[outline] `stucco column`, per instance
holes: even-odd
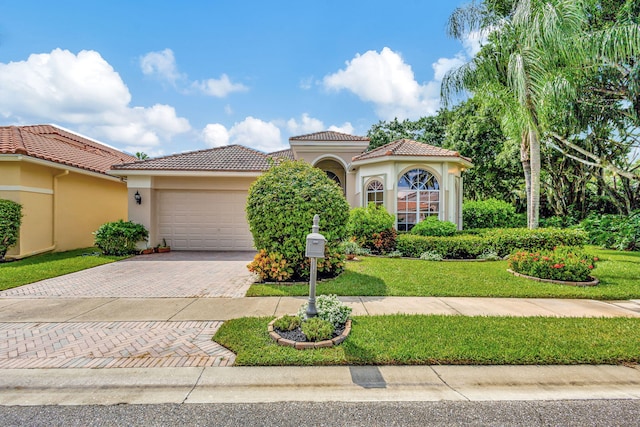
[[[152,178],[148,176],[137,176],[133,177],[129,176],[127,181],[128,189],[128,218],[130,221],[144,225],[149,232],[149,246],[155,246],[157,239],[157,231],[154,223],[153,206],[155,205],[154,194],[152,187]],[[137,192],[141,198],[141,204],[137,203],[135,197]]]

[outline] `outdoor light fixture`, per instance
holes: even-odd
[[[134,200],[135,198],[136,203],[140,205],[142,201],[142,198],[138,191],[137,190],[134,196]]]

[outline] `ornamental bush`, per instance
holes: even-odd
[[[349,317],[352,311],[352,308],[344,304],[338,299],[337,295],[332,294],[330,295],[319,295],[316,299],[316,305],[317,317],[329,322],[336,328],[337,328],[345,324]],[[308,301],[302,305],[297,313],[299,317],[303,319],[306,317],[306,313],[308,306]]]
[[[22,218],[22,206],[18,203],[8,200],[0,199],[0,260],[4,260],[7,251],[17,242]]]
[[[397,240],[397,249],[406,257],[420,258],[423,253],[428,252],[436,253],[447,259],[474,259],[481,255],[486,247],[487,243],[483,237],[474,235],[458,235],[449,237],[431,236],[418,236],[410,234],[401,234]]]
[[[308,319],[302,322],[300,327],[307,340],[311,342],[316,342],[331,339],[333,335],[334,329],[333,325],[329,322],[325,320],[318,317],[313,317],[315,318]]]
[[[274,253],[281,254],[293,271],[291,275],[292,281],[309,278],[309,260],[305,257],[306,237],[311,231],[314,214],[320,215],[320,232],[327,239],[325,259],[318,259],[318,271],[322,277],[335,276],[343,270],[343,258],[338,249],[338,245],[347,235],[346,228],[349,212],[349,206],[340,187],[322,171],[302,161],[285,161],[273,166],[250,186],[246,209],[247,216],[255,247],[269,254]]]
[[[454,223],[447,221],[441,221],[435,216],[429,216],[417,224],[411,229],[410,233],[415,235],[428,236],[453,236],[457,232],[457,227]]]
[[[352,209],[349,214],[349,218],[347,226],[347,233],[358,245],[371,251],[377,254],[383,254],[394,250],[397,234],[394,228],[394,216],[388,213],[383,206],[371,203],[366,207],[360,207]]]
[[[280,281],[284,281],[290,278],[293,273],[293,269],[281,253],[268,253],[262,248],[255,256],[253,261],[247,266],[250,272],[257,274],[261,281],[269,280]]]
[[[98,230],[93,233],[95,236],[95,245],[103,251],[105,255],[115,255],[119,256],[133,254],[137,252],[136,246],[138,242],[148,239],[148,231],[143,225],[128,221],[118,220],[120,221],[106,223],[100,226]]]
[[[525,226],[521,222],[520,216],[516,214],[515,207],[509,203],[493,198],[480,201],[468,201],[463,204],[463,220],[464,228],[504,228]]]
[[[580,248],[561,246],[549,251],[538,251],[534,252],[524,251],[518,251],[512,254],[509,259],[509,267],[515,272],[529,276],[545,279],[579,282],[591,281],[591,272],[595,268],[598,258],[588,254]]]

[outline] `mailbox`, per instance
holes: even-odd
[[[307,235],[306,242],[306,249],[305,256],[311,258],[324,258],[325,246],[326,240],[323,235],[316,232]]]

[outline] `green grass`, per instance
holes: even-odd
[[[623,318],[476,317],[431,315],[427,316],[393,315],[354,317],[351,335],[340,345],[329,349],[301,350],[279,346],[270,339],[267,333],[268,318],[244,318],[227,321],[216,334],[214,340],[237,354],[236,366],[343,365],[480,364],[536,365],[551,364],[615,364],[640,362],[640,319]]]
[[[489,297],[589,298],[607,300],[640,298],[640,252],[623,252],[590,248],[601,260],[594,271],[594,275],[602,282],[597,287],[576,287],[542,283],[508,274],[506,261],[488,262],[436,262],[408,259],[396,259],[372,257],[365,257],[359,262],[347,262],[346,271],[335,279],[317,283],[317,294],[334,294],[346,296],[444,296]],[[308,285],[303,283],[293,285],[253,284],[246,296],[301,296],[308,295]]]
[[[12,262],[4,263],[0,263],[0,290],[4,290],[35,282],[41,280],[55,277],[123,259],[128,257],[105,256],[101,254],[100,250],[96,248],[85,248],[70,251],[44,254],[35,256]],[[100,253],[100,256],[83,256],[83,254],[93,254]]]

